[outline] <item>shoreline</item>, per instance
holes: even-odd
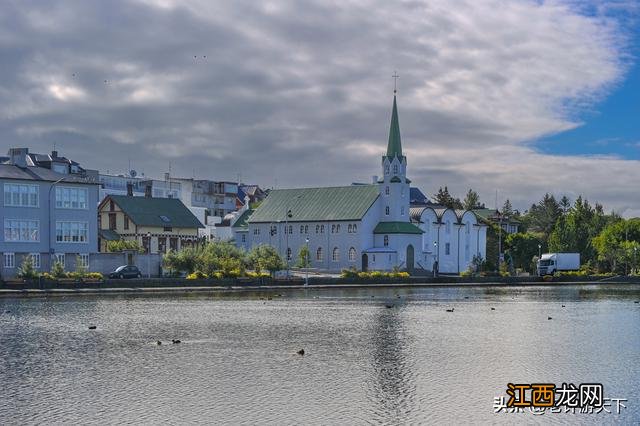
[[[495,287],[503,288],[534,287],[581,286],[606,285],[623,285],[636,286],[640,285],[638,281],[608,280],[604,281],[564,281],[548,282],[540,281],[506,282],[495,281],[491,282],[434,282],[412,283],[351,283],[335,284],[281,285],[245,286],[198,286],[128,287],[82,288],[60,288],[38,289],[33,288],[19,289],[0,288],[0,298],[20,296],[28,297],[33,296],[105,295],[132,294],[138,295],[151,294],[183,294],[198,293],[202,294],[211,293],[235,293],[266,292],[282,290],[309,291],[316,291],[338,289],[393,289],[442,288],[472,288]]]

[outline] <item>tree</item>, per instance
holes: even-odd
[[[509,199],[506,199],[503,205],[501,214],[504,216],[508,216],[510,217],[514,215],[514,211],[512,207],[512,205]]]
[[[446,185],[444,188],[440,187],[437,194],[433,196],[437,204],[444,206],[448,208],[457,209],[463,209],[463,204],[458,198],[454,198],[449,192]]]
[[[607,225],[592,241],[594,247],[597,252],[597,258],[601,263],[602,266],[612,272],[622,273],[629,269],[628,266],[633,264],[633,247],[640,244],[640,218],[635,218],[626,220],[620,219]]]
[[[281,270],[285,267],[285,263],[276,250],[276,249],[269,245],[259,245],[252,248],[248,255],[248,265],[257,272],[260,272],[265,270],[270,272],[273,277],[276,271]]]
[[[532,259],[538,255],[540,248],[537,246],[541,244],[540,236],[532,233],[516,233],[508,235],[505,239],[505,246],[513,261],[514,267],[521,268],[534,274],[535,271],[531,270],[532,264]]]
[[[571,206],[571,203],[569,199],[566,195],[563,195],[559,203],[562,210],[565,215],[569,210]]]
[[[462,204],[465,210],[470,210],[484,208],[484,205],[480,203],[480,198],[477,192],[471,189],[469,189]]]
[[[29,255],[25,256],[19,269],[17,276],[24,279],[33,279],[38,277],[38,274],[34,267],[34,263],[32,257]]]
[[[300,249],[298,253],[298,259],[296,265],[297,267],[304,268],[308,268],[310,265],[310,255],[309,250],[307,245],[303,245]]]
[[[55,261],[52,266],[51,271],[52,276],[56,278],[64,278],[66,275],[63,264],[59,261]]]
[[[555,199],[554,196],[547,193],[544,195],[543,199],[536,204],[533,204],[524,218],[529,230],[541,233],[545,241],[547,240],[561,214],[561,208],[559,204]]]

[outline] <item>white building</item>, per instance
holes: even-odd
[[[389,270],[395,267],[411,271],[419,269],[432,271],[437,264],[440,273],[458,273],[467,269],[475,254],[485,258],[486,231],[473,212],[458,212],[449,209],[437,210],[427,207],[410,209],[410,180],[406,177],[407,160],[402,151],[396,100],[395,95],[387,151],[382,158],[382,178],[368,185],[273,190],[255,211],[247,210],[232,224],[236,245],[247,249],[260,244],[270,244],[291,264],[295,263],[300,249],[306,246],[310,249],[311,267],[332,271],[353,267],[362,270]]]

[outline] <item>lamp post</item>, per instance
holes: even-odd
[[[148,274],[148,278],[150,278],[150,264],[151,244],[151,233],[149,232],[147,232],[148,243],[147,248],[147,260]]]
[[[309,242],[309,238],[307,237],[305,238],[306,246],[306,251],[304,260],[305,264],[306,271],[305,282],[305,286],[308,286],[309,270],[309,247],[308,249]]]
[[[439,264],[439,263],[438,242],[436,241],[433,242],[434,248],[434,261],[435,263],[433,269],[433,273],[434,277],[436,277],[438,272]]]
[[[541,255],[541,246],[542,248],[541,244],[538,244],[539,254],[538,259],[540,259]]]
[[[290,209],[287,209],[287,211],[285,217],[285,230],[286,248],[285,257],[286,255],[287,269],[287,279],[289,279],[289,272],[290,268],[289,257],[289,237],[288,220],[292,217],[292,213]]]
[[[48,220],[48,247],[50,267],[52,266],[52,237],[53,231],[51,227],[51,217],[53,213],[54,209],[51,205],[51,193],[55,185],[63,181],[66,177],[62,177],[51,184],[49,188],[48,195],[48,203],[49,207]]]

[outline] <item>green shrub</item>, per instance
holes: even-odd
[[[18,271],[18,277],[24,279],[33,279],[38,278],[39,274],[35,269],[32,257],[29,255],[24,257],[24,259]]]
[[[64,267],[62,263],[58,261],[55,261],[52,266],[51,270],[51,274],[54,278],[58,279],[61,278],[65,278],[67,275],[64,270]]]
[[[84,279],[99,280],[104,280],[104,277],[102,273],[98,272],[89,272],[85,274]]]
[[[461,277],[471,277],[473,275],[472,271],[468,270],[464,270],[466,271],[462,271],[460,274]]]
[[[200,271],[196,271],[192,273],[187,275],[186,278],[187,280],[204,279],[208,278],[208,275]]]
[[[120,239],[122,240],[107,241],[106,247],[108,252],[121,252],[125,250],[131,250],[136,251],[140,253],[144,253],[145,251],[141,244],[136,240],[124,240]]]
[[[358,272],[354,266],[351,267],[347,269],[342,269],[341,273],[341,277],[344,278],[357,278],[358,276]]]

